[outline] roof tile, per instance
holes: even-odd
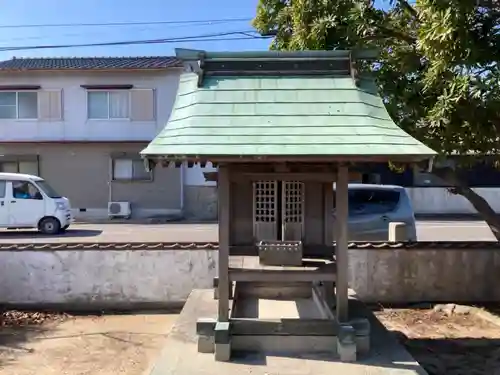
[[[38,70],[114,70],[142,69],[146,70],[163,69],[178,67],[182,67],[182,62],[175,57],[165,56],[154,56],[150,57],[81,57],[59,58],[15,58],[8,60],[0,61],[0,71],[15,71]]]

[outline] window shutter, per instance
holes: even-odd
[[[133,177],[133,165],[132,160],[126,159],[115,159],[113,162],[113,178],[116,180],[131,180]]]
[[[36,161],[20,161],[19,164],[19,173],[21,173],[33,175],[37,176],[39,173],[38,162]]]
[[[8,173],[19,173],[18,168],[18,163],[16,162],[3,162],[1,166],[1,172]]]
[[[152,89],[132,89],[131,92],[131,121],[155,121],[155,91]]]
[[[49,91],[50,95],[50,118],[53,120],[62,120],[62,91],[60,90]]]
[[[38,93],[38,111],[40,120],[62,120],[62,99],[61,90],[44,90],[39,92]]]

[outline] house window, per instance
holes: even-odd
[[[111,91],[93,90],[87,91],[88,99],[88,119],[102,120],[115,119],[127,119],[133,121],[154,121],[156,117],[155,114],[156,110],[155,101],[155,90],[151,89],[134,89],[130,90],[117,90]]]
[[[0,92],[0,119],[38,119],[38,92],[34,91],[22,91],[20,92]]]
[[[139,159],[133,159],[120,158],[116,159],[113,159],[113,180],[118,181],[152,181],[153,177],[152,172],[147,172],[145,168],[143,160]]]
[[[123,90],[118,90],[114,91],[88,91],[88,119],[129,119],[130,115],[129,114],[130,92]]]
[[[19,160],[10,160],[8,161],[0,161],[0,172],[9,173],[20,173],[34,175],[39,175],[39,166],[38,161],[34,160],[29,160],[25,161]]]

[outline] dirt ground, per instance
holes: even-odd
[[[450,309],[449,306],[438,306],[433,309],[388,309],[375,313],[380,321],[390,330],[395,332],[398,338],[412,355],[426,370],[431,375],[495,375],[500,374],[500,324],[500,318],[490,314],[491,319],[486,320],[477,314],[478,310],[463,306],[458,306]]]
[[[155,314],[84,316],[74,316],[59,314],[4,312],[0,317],[0,375],[146,375],[162,349],[167,335],[178,314]],[[491,314],[492,319],[485,320],[475,312],[479,311],[468,307],[447,305],[428,309],[385,309],[375,313],[382,323],[398,337],[417,361],[432,375],[500,375],[500,319]]]
[[[4,312],[3,323],[0,316],[0,375],[143,375],[149,370],[155,359],[160,353],[167,335],[177,315],[172,314],[83,316],[74,317],[66,315],[46,316],[29,314],[24,318],[6,318]]]

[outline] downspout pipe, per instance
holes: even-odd
[[[180,179],[179,177],[180,183],[180,205],[181,215],[184,216],[184,197],[185,173],[186,163],[183,163],[180,167]]]

